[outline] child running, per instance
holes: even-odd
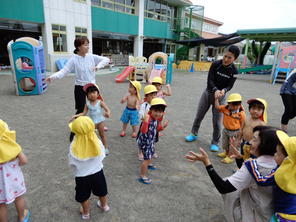
[[[76,192],[75,196],[75,200],[81,204],[80,212],[82,219],[86,220],[90,219],[90,204],[89,200],[91,193],[98,197],[97,206],[104,212],[111,210],[107,202],[107,186],[103,170],[103,164],[102,162],[105,157],[105,150],[104,146],[97,136],[95,132],[95,124],[89,117],[85,116],[80,116],[71,123],[69,125],[71,131],[75,134],[73,142],[70,144],[69,153],[69,163],[73,168],[75,172],[75,178],[76,186],[75,188]]]
[[[224,158],[220,161],[227,164],[233,163],[233,159],[229,156],[230,138],[237,138],[239,135],[246,117],[245,112],[241,104],[242,100],[242,99],[241,95],[237,93],[233,93],[228,96],[227,101],[228,105],[219,105],[219,99],[217,95],[215,98],[215,107],[218,111],[223,113],[223,122],[224,128],[222,132],[222,147],[224,150],[224,152],[218,154],[218,156]]]
[[[109,154],[109,150],[107,144],[107,139],[104,131],[104,123],[105,117],[108,118],[110,117],[110,110],[101,97],[99,88],[96,84],[90,83],[86,84],[83,88],[84,92],[86,93],[87,99],[83,112],[78,114],[74,115],[71,120],[72,120],[80,116],[85,116],[88,112],[91,119],[92,119],[95,124],[96,128],[97,129],[102,140],[102,142],[106,150],[105,151],[107,156]]]
[[[9,130],[8,125],[4,121],[0,119],[0,221],[6,222],[8,217],[8,207],[7,205],[14,202],[17,211],[18,217],[18,221],[23,222],[28,222],[30,218],[30,211],[25,208],[25,201],[23,196],[26,192],[24,177],[20,167],[27,163],[27,158],[22,151],[22,149],[18,143],[16,143],[16,135],[15,131]]]
[[[155,86],[151,85],[146,85],[144,89],[144,97],[145,95],[144,101],[141,105],[140,107],[139,116],[141,121],[143,121],[146,114],[149,112],[151,104],[152,99],[156,97],[157,93],[157,90]],[[143,159],[143,154],[141,150],[142,149],[139,149],[138,158],[141,162]]]
[[[264,186],[273,185],[273,191],[274,209],[275,213],[271,218],[270,222],[296,222],[296,137],[289,137],[287,134],[280,130],[277,130],[276,134],[280,142],[277,147],[277,151],[274,156],[274,159],[279,166],[280,167],[275,169],[268,175],[264,176],[260,173],[256,159],[251,160],[246,162],[247,169],[259,185]]]
[[[162,88],[162,84],[163,84],[162,78],[158,77],[154,77],[152,81],[152,85],[154,85],[157,89],[158,93],[157,91],[157,97],[162,98],[162,99],[166,96],[171,96],[172,94],[171,88],[169,83],[168,85],[167,83],[166,87],[167,89],[165,92]]]
[[[120,136],[123,137],[126,135],[126,131],[129,121],[133,131],[132,135],[132,139],[137,137],[137,126],[139,123],[139,114],[138,110],[141,98],[140,95],[141,86],[140,82],[136,81],[130,81],[128,92],[128,94],[124,96],[121,100],[121,104],[125,103],[126,101],[127,105],[122,114],[121,119],[120,119],[123,123],[122,132],[121,130]]]
[[[152,164],[152,157],[154,153],[154,149],[156,141],[157,132],[161,131],[169,125],[167,120],[162,127],[161,123],[164,113],[166,106],[166,104],[164,100],[160,98],[154,98],[151,102],[150,112],[146,114],[142,123],[140,131],[137,140],[138,145],[141,150],[143,154],[144,160],[141,165],[139,182],[146,184],[151,184],[152,180],[147,176],[147,170],[150,169],[152,170],[157,169]]]
[[[236,148],[232,149],[232,146],[230,146],[230,150],[233,155],[236,159],[236,162],[239,168],[240,168],[244,160],[246,160],[250,158],[250,149],[251,145],[250,145],[249,141],[251,141],[253,137],[253,129],[257,126],[261,126],[266,125],[267,121],[267,103],[264,99],[260,98],[253,98],[255,99],[250,99],[246,102],[249,104],[249,112],[250,114],[249,118],[247,118],[243,124],[240,138],[242,138],[241,142],[240,139],[236,142],[235,141],[232,143],[236,143],[240,144],[240,152],[238,152]],[[237,147],[235,144],[233,147]]]

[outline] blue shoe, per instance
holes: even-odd
[[[189,135],[185,137],[185,140],[188,142],[192,142],[196,140],[197,140],[198,137],[194,135],[191,133]]]
[[[157,168],[153,165],[148,165],[148,169],[151,170],[157,170],[159,168]]]
[[[215,144],[211,144],[210,149],[212,152],[218,152],[220,148],[218,148],[220,147]]]

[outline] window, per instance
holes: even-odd
[[[75,38],[82,37],[83,36],[87,36],[87,29],[82,27],[75,27]]]
[[[115,9],[116,11],[125,12],[125,0],[115,0]]]
[[[100,0],[91,0],[92,5],[95,5],[101,7],[101,5],[102,1]]]
[[[151,18],[163,21],[170,22],[174,19],[174,7],[169,5],[168,4],[166,1],[162,0],[146,0],[145,5],[145,17]]]
[[[107,8],[116,11],[131,14],[135,14],[135,0],[91,0],[93,6],[94,5],[100,7]]]
[[[86,3],[86,0],[75,0],[76,2],[85,3]]]
[[[58,25],[53,24],[52,26],[53,44],[54,48],[54,52],[67,52],[67,47],[66,30],[66,26]]]
[[[114,1],[112,0],[102,0],[102,7],[112,9],[114,10]]]

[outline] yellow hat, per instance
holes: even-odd
[[[99,140],[95,132],[95,125],[93,121],[87,116],[80,116],[71,123],[70,122],[69,126],[71,130],[75,135],[70,151],[72,156],[79,160],[87,160],[101,155],[101,148],[99,142]]]
[[[260,102],[262,104],[263,104],[264,108],[263,115],[259,118],[266,123],[267,123],[267,109],[268,105],[266,101],[267,100],[265,100],[261,98],[253,98],[255,99],[250,99],[246,102],[249,104],[255,101]]]
[[[161,77],[154,77],[152,81],[152,83],[157,83],[162,84],[163,82]]]
[[[141,87],[141,83],[137,81],[130,81],[131,84],[135,87],[137,92],[137,96],[140,101],[141,98],[140,93]]]
[[[227,102],[241,102],[242,100],[242,99],[241,95],[237,93],[232,93],[234,94],[230,94],[227,99]]]
[[[165,101],[161,98],[153,98],[151,101],[151,106],[158,105],[162,105],[167,106]]]
[[[293,194],[296,194],[296,137],[289,137],[287,134],[280,130],[279,129],[276,133],[279,139],[283,145],[288,155],[288,156],[282,163],[275,173],[275,180],[277,184],[280,188],[286,192]]]
[[[144,91],[144,95],[145,95],[155,92],[157,93],[158,92],[156,87],[153,85],[147,85],[146,87],[145,85]]]
[[[0,119],[0,164],[7,162],[16,158],[21,151],[22,150],[19,144],[17,143],[16,142],[16,135],[15,131],[10,131],[8,127],[7,123]]]

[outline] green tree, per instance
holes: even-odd
[[[250,46],[250,43],[248,46],[249,49],[247,53],[247,56],[251,63],[251,64],[258,65],[263,65],[264,58],[267,52],[271,45],[271,42],[261,42],[257,43],[253,40]],[[248,43],[246,43],[244,47],[243,51],[245,51],[245,48]]]

